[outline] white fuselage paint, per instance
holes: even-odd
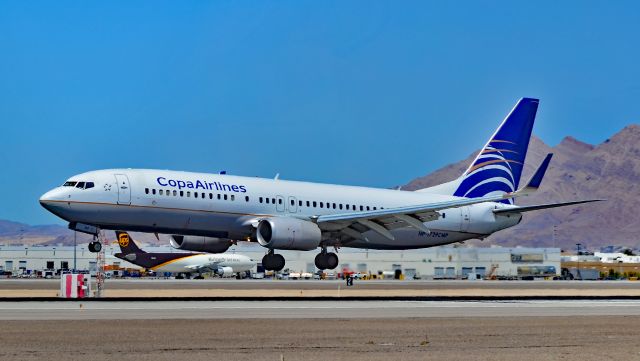
[[[68,181],[93,182],[95,187],[88,189],[60,186],[44,194],[40,200],[44,207],[67,221],[85,223],[109,229],[229,238],[235,240],[245,240],[252,236],[253,224],[265,217],[293,217],[309,220],[312,216],[353,212],[370,209],[392,208],[458,199],[457,197],[426,192],[417,192],[236,176],[160,170],[132,169],[114,169],[88,172],[71,177]],[[367,241],[357,240],[338,246],[377,249],[404,249],[421,248],[486,237],[492,233],[515,225],[521,220],[521,215],[497,216],[491,210],[510,206],[500,203],[482,203],[465,207],[442,210],[438,219],[424,223],[431,233],[422,232],[409,227],[392,230],[395,240],[390,240],[372,231],[365,232]],[[185,182],[185,187],[171,186],[168,180]],[[205,188],[187,188],[188,181],[196,185],[198,180]],[[325,245],[336,245],[332,239],[323,239]]]
[[[151,268],[154,271],[160,273],[164,272],[177,273],[196,273],[203,267],[209,267],[212,269],[227,267],[231,268],[233,273],[245,272],[253,269],[257,263],[247,256],[234,254],[193,254],[191,255],[185,255],[185,257],[172,260]]]

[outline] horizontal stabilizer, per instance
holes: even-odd
[[[540,205],[526,206],[510,208],[502,209],[497,209],[493,210],[493,213],[503,215],[510,214],[514,214],[537,210],[553,208],[574,205],[594,202],[605,201],[601,199],[593,199],[591,200],[584,200],[568,202],[556,203],[546,204]]]

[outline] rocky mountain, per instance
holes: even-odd
[[[465,244],[486,246],[491,245],[516,246],[555,246],[570,250],[579,242],[589,249],[595,249],[605,245],[616,245],[640,249],[640,184],[640,125],[629,125],[601,144],[595,146],[580,141],[572,137],[567,137],[555,147],[551,147],[535,136],[531,139],[522,182],[528,179],[547,153],[553,152],[554,156],[540,190],[533,195],[518,199],[518,204],[526,205],[583,199],[607,199],[603,202],[526,213],[518,226],[497,233],[483,241],[470,241]],[[74,233],[63,226],[57,225],[32,226],[10,221],[0,221],[0,244],[73,244]],[[477,153],[473,153],[466,159],[444,167],[428,175],[417,178],[402,187],[406,190],[416,190],[452,180],[462,174]],[[134,234],[135,239],[148,244],[167,244],[167,237],[160,235],[160,242],[151,234]],[[77,233],[78,243],[84,243],[90,240],[89,236]],[[108,237],[114,238],[112,232],[108,232]]]
[[[506,246],[556,246],[566,249],[575,249],[577,242],[592,250],[604,245],[616,245],[640,248],[640,184],[640,125],[629,125],[603,143],[596,146],[584,143],[572,137],[566,137],[556,147],[550,147],[535,136],[531,140],[522,181],[526,181],[548,152],[554,152],[554,157],[539,191],[533,195],[519,199],[517,204],[526,205],[583,199],[607,199],[603,202],[526,213],[518,226],[497,233],[483,241],[475,241],[470,244],[494,244]],[[478,152],[466,159],[442,168],[428,175],[415,179],[402,188],[408,190],[415,190],[455,179],[463,172]]]
[[[21,223],[4,220],[0,220],[0,245],[46,245],[50,246],[61,245],[73,245],[74,239],[74,232],[64,226],[58,225],[37,225],[33,226]],[[160,241],[157,240],[153,234],[137,233],[132,233],[132,236],[138,241],[148,244],[160,244],[164,245],[168,244],[168,237],[160,234]],[[92,236],[78,232],[76,235],[78,244],[91,242]],[[113,232],[106,232],[107,238],[116,240]]]

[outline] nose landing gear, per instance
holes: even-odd
[[[265,270],[274,271],[279,271],[283,269],[285,265],[285,260],[283,256],[279,254],[275,254],[272,249],[262,258],[262,264]]]
[[[339,260],[337,254],[332,252],[327,252],[324,247],[319,254],[315,258],[315,264],[317,268],[321,270],[328,269],[334,269],[338,266]]]
[[[98,241],[91,241],[88,246],[88,250],[93,253],[98,253],[101,251],[102,247],[102,243]]]

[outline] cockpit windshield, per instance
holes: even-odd
[[[80,181],[82,182],[72,181],[68,181],[63,184],[63,187],[74,187],[80,189],[87,189],[92,188],[95,186],[94,182],[86,182]]]

